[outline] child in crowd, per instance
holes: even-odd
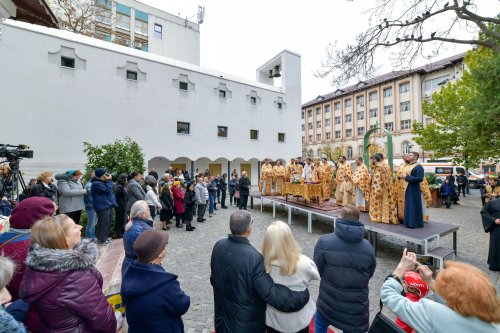
[[[450,179],[449,181],[448,177],[442,185],[440,190],[444,205],[447,207],[445,208],[450,208],[453,199],[456,195],[455,189],[453,184],[450,184]]]
[[[404,290],[408,299],[413,302],[418,302],[419,300],[427,295],[430,289],[428,285],[423,281],[419,273],[413,271],[409,271],[404,274],[403,278],[404,284]],[[396,324],[400,327],[406,332],[411,333],[415,331],[398,317],[396,320]]]

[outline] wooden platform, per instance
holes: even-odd
[[[450,224],[431,221],[425,223],[423,228],[409,229],[402,224],[394,225],[372,222],[369,217],[368,213],[360,213],[360,221],[364,223],[368,238],[377,252],[378,239],[378,235],[387,235],[417,245],[417,252],[421,254],[431,255],[429,245],[430,242],[434,242],[439,248],[440,238],[450,234],[453,236],[453,253],[457,254],[457,236],[458,226]],[[288,223],[292,224],[292,212],[297,210],[305,212],[308,217],[308,224],[307,231],[312,234],[312,215],[320,216],[332,220],[335,227],[336,219],[340,216],[341,207],[335,210],[327,211],[304,205],[287,201],[283,197],[271,196],[263,196],[258,193],[250,193],[251,205],[253,209],[253,198],[261,200],[261,213],[264,204],[268,203],[272,205],[273,213],[273,217],[276,217],[276,206],[283,206],[288,212]]]

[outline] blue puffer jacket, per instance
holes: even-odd
[[[107,181],[105,182],[95,176],[92,180],[91,191],[92,198],[94,209],[97,212],[110,208],[114,207],[116,206],[116,202],[114,194],[112,190],[113,185],[112,181]]]
[[[125,253],[125,257],[122,266],[122,277],[127,267],[132,263],[136,261],[137,257],[133,248],[135,241],[139,236],[143,232],[149,229],[152,229],[152,221],[139,218],[135,218],[132,222],[132,226],[124,233],[123,237],[123,241]]]
[[[369,280],[373,276],[376,266],[376,260],[373,247],[364,237],[364,226],[361,222],[338,219],[336,225],[335,233],[321,236],[314,249],[314,260],[318,268],[321,277],[320,288],[317,304],[317,310],[329,323],[342,330],[352,332],[367,332],[369,327],[369,292],[368,288]]]
[[[452,197],[456,195],[455,187],[456,186],[444,183],[443,183],[440,190],[441,192],[441,196],[443,197],[452,196]]]

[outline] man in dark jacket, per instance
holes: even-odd
[[[131,208],[133,204],[137,201],[146,199],[146,193],[139,183],[143,177],[140,172],[135,171],[130,174],[128,183],[127,188],[128,201],[126,211],[127,209],[127,213],[130,213]]]
[[[465,197],[466,191],[467,177],[466,177],[464,172],[460,172],[456,179],[457,180],[458,188],[457,194],[459,197],[461,192],[463,193],[463,197]]]
[[[250,333],[265,332],[266,308],[266,303],[283,312],[294,312],[300,310],[309,300],[309,291],[295,292],[282,285],[274,284],[272,278],[266,273],[262,256],[250,243],[248,238],[252,231],[252,219],[250,213],[246,211],[237,211],[230,216],[230,227],[231,233],[227,239],[219,240],[214,246],[211,259],[211,273],[210,280],[214,290],[215,322],[215,329],[217,333],[235,332],[242,333]]]
[[[108,174],[106,169],[102,168],[97,168],[95,171],[95,176],[92,180],[91,193],[93,201],[94,209],[96,211],[97,217],[96,236],[98,244],[110,243],[111,240],[108,235],[112,220],[112,210],[116,205],[115,197],[112,189],[113,187],[112,178],[110,174]]]
[[[352,205],[347,205],[342,209],[341,216],[336,222],[335,233],[321,236],[314,249],[314,260],[318,268],[321,278],[319,294],[317,302],[317,312],[315,318],[315,333],[326,333],[329,324],[346,332],[367,332],[369,327],[369,297],[368,282],[373,275],[376,267],[376,262],[374,250],[370,243],[364,239],[365,230],[363,224],[359,220],[359,209]]]
[[[242,175],[242,177],[240,178],[238,182],[240,194],[239,203],[239,209],[242,210],[242,209],[246,210],[247,208],[247,203],[249,194],[250,186],[251,186],[250,181],[247,176],[247,172],[243,170]]]
[[[220,179],[219,182],[219,188],[221,192],[221,208],[223,209],[227,209],[226,203],[227,183],[227,175],[225,172]]]

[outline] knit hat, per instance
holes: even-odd
[[[82,175],[82,172],[79,170],[68,170],[67,172],[66,170],[66,175],[69,177],[77,176]]]
[[[50,200],[44,197],[29,197],[18,204],[14,209],[9,219],[10,221],[10,225],[12,228],[23,229],[30,229],[34,224],[38,220],[45,216],[53,216],[55,212],[55,208],[54,203]]]
[[[157,230],[152,229],[148,229],[140,234],[134,243],[133,249],[136,254],[140,263],[148,263],[152,261],[158,257],[165,248],[168,242],[168,233]]]
[[[107,169],[103,168],[99,168],[95,169],[95,173],[94,171],[96,177],[99,178],[103,176],[103,175],[107,173]]]

